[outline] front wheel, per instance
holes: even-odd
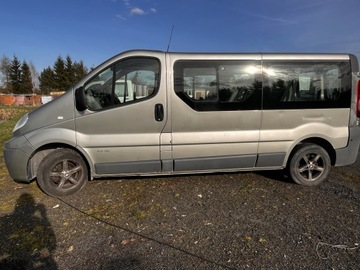
[[[40,188],[46,193],[51,196],[58,197],[66,196],[74,193],[80,190],[86,183],[88,179],[88,170],[86,164],[81,156],[73,150],[69,149],[56,149],[48,154],[40,163],[37,172],[37,182]]]
[[[290,160],[289,166],[289,170],[291,178],[297,183],[301,185],[310,186],[314,186],[319,184],[326,179],[331,167],[331,161],[329,155],[325,149],[318,145],[312,144],[305,144],[298,147],[293,155]]]

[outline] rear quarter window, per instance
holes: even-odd
[[[263,90],[264,96],[263,105],[264,109],[291,109],[314,108],[343,108],[350,107],[351,97],[351,71],[349,62],[283,62],[275,61],[273,62],[264,62],[263,67],[264,80],[263,81]]]

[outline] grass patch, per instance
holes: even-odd
[[[5,142],[11,138],[12,131],[15,125],[20,118],[25,114],[36,108],[34,107],[22,107],[8,106],[10,107],[1,106],[0,109],[0,143],[3,149],[3,147]],[[2,157],[2,150],[0,156]]]
[[[34,107],[30,107],[0,106],[0,143],[1,147],[0,156],[0,180],[1,180],[8,174],[3,158],[3,150],[5,142],[11,138],[13,129],[18,120],[25,114],[36,108]]]

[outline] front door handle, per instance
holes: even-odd
[[[156,104],[155,107],[155,120],[159,122],[163,121],[164,117],[164,109],[162,104]]]

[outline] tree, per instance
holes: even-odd
[[[66,86],[66,90],[70,89],[73,85],[75,80],[74,75],[74,66],[72,60],[69,55],[66,58],[65,64],[66,82],[63,84]]]
[[[10,74],[10,79],[12,92],[15,94],[25,94],[32,93],[33,89],[33,86],[31,73],[29,65],[24,60],[22,64],[21,64],[16,56],[15,55],[11,63]]]
[[[11,87],[13,93],[17,94],[21,93],[21,66],[19,61],[15,55],[11,63],[10,75],[10,79]]]
[[[54,74],[54,86],[57,91],[63,91],[67,90],[66,88],[66,84],[67,76],[65,68],[65,63],[63,59],[59,56],[56,61],[53,68]]]
[[[51,93],[50,92],[55,90],[54,83],[55,74],[51,68],[52,67],[46,67],[41,73],[39,79],[40,88],[42,93],[47,94]]]
[[[89,72],[87,67],[84,65],[83,61],[79,61],[81,62],[75,62],[74,65],[74,84],[86,76],[88,72]]]
[[[66,85],[66,90],[67,90],[74,86],[78,81],[85,77],[85,76],[88,72],[88,70],[85,66],[83,62],[84,61],[76,62],[72,62],[70,56],[67,56],[65,63],[65,69],[67,78]]]
[[[33,92],[33,86],[31,73],[29,65],[24,61],[23,62],[21,67],[20,80],[20,92],[24,94],[28,94]]]
[[[33,63],[28,64],[24,59],[22,65],[15,55],[12,60],[5,56],[0,59],[0,91],[7,93],[21,94],[28,93],[33,93],[40,88],[41,92],[47,94],[52,91],[67,91],[72,87],[88,73],[88,68],[84,65],[83,61],[77,62],[73,62],[69,54],[64,61],[61,56],[57,58],[52,68],[50,67],[44,69],[39,76]]]
[[[78,62],[73,62],[70,56],[68,55],[65,60],[65,61],[59,56],[54,64],[53,68],[49,67],[43,70],[43,71],[40,75],[39,80],[40,84],[40,88],[43,93],[47,93],[53,91],[66,91],[75,85],[75,83],[82,79],[88,72],[87,68],[82,61]]]
[[[39,91],[39,74],[36,69],[34,64],[30,61],[30,64],[29,65],[32,79],[33,87],[33,92],[37,91],[38,89]]]
[[[11,62],[9,58],[5,56],[3,56],[0,60],[1,85],[2,85],[5,91],[5,92],[10,93],[11,91],[10,75],[11,71]]]

